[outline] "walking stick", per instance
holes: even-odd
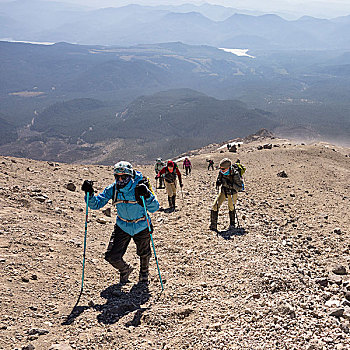
[[[154,244],[153,240],[152,233],[151,229],[147,212],[145,201],[143,196],[140,196],[142,199],[143,204],[147,221],[147,223],[151,240],[154,254],[157,266],[162,291],[164,290],[163,284],[160,271],[158,262],[157,258]]]
[[[240,229],[241,228],[239,223],[236,207],[233,199],[233,195],[232,198],[231,196],[233,204],[235,215],[237,219],[238,228]]]
[[[158,183],[157,185],[158,181],[158,178],[156,178],[156,193],[157,191]]]
[[[85,265],[86,249],[86,243],[87,231],[88,213],[89,194],[89,192],[87,192],[86,199],[86,206],[85,225],[85,230],[84,241],[83,260],[82,278],[80,294],[79,293],[78,299],[74,307],[75,308],[78,304],[80,300],[80,298],[83,292],[84,274]]]

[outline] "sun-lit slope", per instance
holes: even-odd
[[[151,281],[148,287],[137,285],[137,272],[131,276],[132,283],[118,289],[118,273],[102,258],[117,215],[113,209],[111,218],[100,211],[90,212],[89,217],[84,291],[78,312],[68,317],[80,291],[84,231],[85,205],[80,187],[83,179],[94,179],[96,190],[100,191],[112,181],[112,167],[91,165],[87,166],[41,162],[25,159],[0,157],[0,262],[2,270],[0,288],[1,334],[0,347],[7,349],[33,344],[36,349],[48,349],[51,345],[66,343],[77,349],[304,349],[311,348],[340,349],[349,347],[349,276],[330,272],[340,264],[349,272],[349,193],[350,151],[323,144],[311,145],[294,144],[284,140],[273,139],[244,144],[236,153],[221,152],[213,147],[191,158],[193,166],[192,176],[184,177],[183,193],[177,195],[177,210],[171,214],[160,211],[152,215],[155,245],[165,288],[161,295],[155,260],[151,259]],[[207,171],[206,159],[212,158],[217,166],[220,159],[228,156],[233,160],[238,157],[247,168],[245,176],[246,192],[239,195],[238,218],[246,234],[238,236],[222,232],[228,227],[228,209],[224,202],[219,215],[219,235],[209,230],[209,211],[216,194],[215,185],[217,171]],[[125,259],[138,267],[135,245],[131,242]],[[135,166],[155,183],[153,166]],[[157,195],[162,206],[167,207],[166,193],[158,188]],[[257,151],[257,145],[268,142],[280,146]],[[65,187],[71,180],[78,188],[71,192]],[[287,175],[286,179],[276,175],[283,170]],[[337,311],[340,318],[329,315]]]

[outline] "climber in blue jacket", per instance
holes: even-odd
[[[135,171],[130,163],[125,161],[120,161],[114,165],[114,172],[115,182],[107,187],[99,194],[95,196],[92,181],[87,180],[83,181],[82,190],[89,194],[89,208],[96,210],[105,206],[111,198],[117,210],[117,217],[113,232],[111,236],[107,250],[105,254],[105,259],[120,272],[120,283],[127,283],[134,268],[123,260],[123,258],[132,237],[137,247],[137,254],[140,258],[140,263],[139,282],[148,282],[149,268],[149,263],[151,255],[150,238],[150,234],[141,197],[144,197],[147,210],[152,213],[159,209],[159,203],[154,194],[148,178],[144,177],[141,172]],[[152,233],[153,228],[150,221]]]

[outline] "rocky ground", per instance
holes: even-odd
[[[350,215],[350,150],[320,143],[311,145],[295,144],[286,140],[272,139],[244,144],[236,153],[210,148],[191,158],[193,169],[191,176],[184,177],[183,199],[178,194],[176,211],[172,213],[159,211],[151,216],[155,227],[154,239],[165,290],[161,292],[155,261],[151,259],[151,280],[148,286],[137,285],[137,268],[131,277],[131,283],[120,287],[117,273],[103,258],[116,216],[114,208],[110,217],[99,211],[89,213],[84,291],[77,309],[71,312],[80,292],[84,233],[85,205],[80,187],[83,179],[94,179],[96,190],[101,190],[113,181],[112,167],[93,165],[72,165],[6,157],[0,158],[0,349],[261,349],[350,349]],[[206,159],[213,158],[216,164],[224,157],[239,158],[247,168],[245,179],[246,192],[239,195],[238,215],[243,231],[224,232],[228,225],[228,210],[225,202],[219,216],[219,234],[209,231],[209,211],[216,194],[215,185],[217,171],[207,171]],[[126,255],[127,261],[138,267],[135,246],[132,241]],[[154,181],[153,165],[137,167]],[[165,207],[167,202],[164,190],[157,190],[159,201]],[[258,149],[264,143],[272,143],[272,149]]]

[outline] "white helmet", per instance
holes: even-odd
[[[133,168],[131,164],[131,163],[124,161],[120,161],[114,165],[114,175],[119,174],[127,174],[133,176],[134,170],[133,172]]]

